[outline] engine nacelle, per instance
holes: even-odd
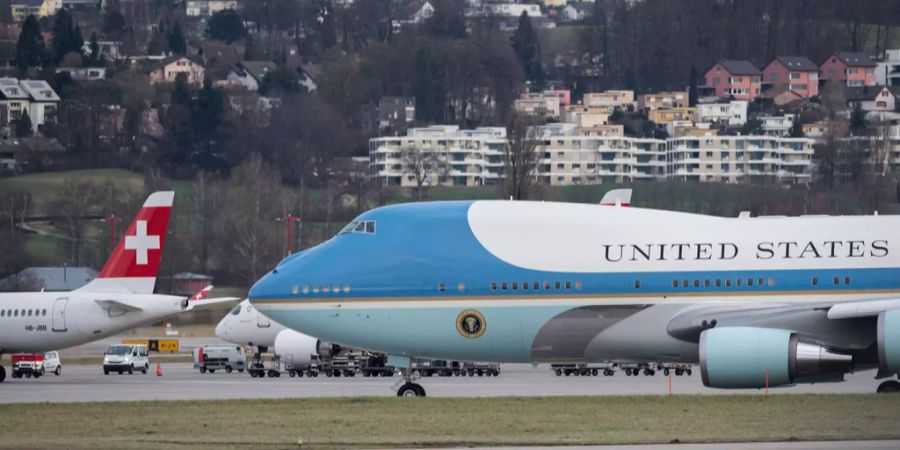
[[[282,330],[276,337],[274,343],[274,352],[281,357],[283,362],[290,364],[299,369],[308,367],[311,363],[312,359],[318,352],[318,348],[319,340],[313,337],[298,332],[293,330]]]
[[[896,373],[900,373],[900,310],[892,310],[881,313],[878,318],[877,327],[877,342],[879,358],[879,364],[881,372]]]
[[[835,351],[807,340],[789,330],[748,327],[724,327],[710,329],[701,333],[699,347],[702,379],[705,386],[719,388],[761,388],[767,385],[771,387],[782,386],[807,381],[836,381],[834,375],[842,379],[842,374],[852,368],[852,356]]]

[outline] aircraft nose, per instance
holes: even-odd
[[[223,340],[227,340],[228,334],[227,317],[218,323],[215,330],[215,334],[218,338]]]

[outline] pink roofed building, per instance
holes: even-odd
[[[819,67],[806,57],[788,56],[777,56],[768,63],[763,70],[763,81],[778,92],[791,91],[803,97],[812,97],[818,95],[819,73]]]
[[[875,70],[877,65],[869,56],[863,53],[845,52],[835,52],[827,58],[820,64],[821,78],[827,81],[839,81],[850,87],[875,86],[876,82],[876,75]]]
[[[735,99],[752,101],[761,95],[762,74],[757,67],[748,61],[728,60],[722,60],[714,64],[705,74],[705,88],[714,92],[717,97],[732,97]]]

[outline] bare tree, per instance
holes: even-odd
[[[66,179],[58,191],[58,200],[55,208],[63,218],[64,224],[63,228],[66,232],[70,243],[70,251],[69,262],[76,266],[81,264],[81,247],[83,239],[84,222],[90,207],[96,204],[95,196],[98,187],[89,182],[81,182],[71,179]]]
[[[19,272],[27,266],[28,262],[24,247],[24,233],[20,228],[28,212],[29,204],[29,197],[27,193],[21,192],[14,192],[4,195],[0,202],[0,232],[3,236],[0,240],[0,268],[3,274],[13,274]],[[21,284],[21,280],[16,280]]]
[[[536,181],[536,175],[540,156],[537,149],[539,143],[538,130],[538,119],[534,116],[517,114],[512,116],[507,127],[507,142],[504,149],[504,156],[505,194],[517,200],[524,200],[530,198]]]
[[[890,125],[886,123],[880,123],[875,127],[868,144],[869,152],[870,169],[865,178],[863,186],[863,193],[868,199],[870,211],[876,211],[883,210],[888,202],[887,200],[890,196],[889,188],[893,183],[890,162],[892,150],[890,135]]]
[[[439,178],[446,175],[449,169],[446,159],[434,151],[424,149],[420,147],[406,147],[401,152],[401,162],[403,169],[404,176],[413,176],[416,185],[414,189],[414,197],[418,202],[425,198],[425,187],[431,184],[433,178]]]

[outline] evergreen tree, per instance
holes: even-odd
[[[175,22],[172,26],[167,36],[168,45],[169,51],[175,54],[184,55],[187,53],[187,45],[185,36],[179,22]]]
[[[527,79],[531,82],[533,87],[537,89],[543,89],[545,78],[544,70],[541,58],[541,49],[539,39],[529,16],[524,11],[519,18],[518,26],[511,38],[512,47],[516,54],[522,66]]]
[[[33,124],[31,120],[27,110],[24,110],[21,117],[16,121],[16,133],[17,137],[27,137],[33,135]]]
[[[803,126],[799,118],[800,117],[795,117],[789,133],[789,136],[793,138],[800,138],[805,137],[803,130]]]
[[[222,91],[213,87],[212,81],[208,77],[193,103],[191,119],[192,127],[197,140],[198,149],[194,156],[193,163],[204,170],[213,170],[222,169],[227,165],[216,150],[216,144],[223,141],[220,130],[225,110],[225,97]]]
[[[57,64],[62,61],[67,53],[74,52],[81,54],[84,42],[78,25],[74,23],[70,14],[66,8],[62,8],[57,13],[54,20],[52,46],[53,51],[52,58],[53,63]]]
[[[104,11],[102,26],[103,33],[111,37],[120,37],[124,32],[126,28],[126,20],[121,11],[120,5],[118,0],[107,0]]]
[[[422,47],[416,52],[415,69],[414,93],[416,101],[416,114],[418,118],[424,121],[432,121],[436,120],[435,101],[435,92],[432,74],[432,60],[430,52],[426,47]]]
[[[93,32],[90,38],[89,46],[91,54],[89,61],[91,65],[101,65],[101,58],[100,51],[97,34]]]
[[[865,115],[867,114],[862,109],[860,103],[856,103],[851,113],[850,120],[850,129],[853,135],[861,135],[865,134],[867,125]]]
[[[209,19],[205,33],[207,37],[225,42],[230,44],[242,38],[246,33],[243,20],[239,14],[234,9],[227,9],[215,13]]]
[[[260,95],[269,96],[280,96],[296,94],[306,90],[299,83],[299,73],[295,70],[288,68],[283,62],[279,62],[275,70],[266,73],[259,87],[258,91]]]
[[[27,72],[27,68],[39,66],[42,64],[46,54],[46,50],[39,22],[35,16],[29,15],[24,22],[18,40],[16,50],[16,65],[22,73]]]
[[[698,102],[698,97],[699,93],[698,88],[698,75],[697,71],[696,66],[691,66],[689,78],[689,85],[688,89],[689,105],[691,107],[695,107]]]

